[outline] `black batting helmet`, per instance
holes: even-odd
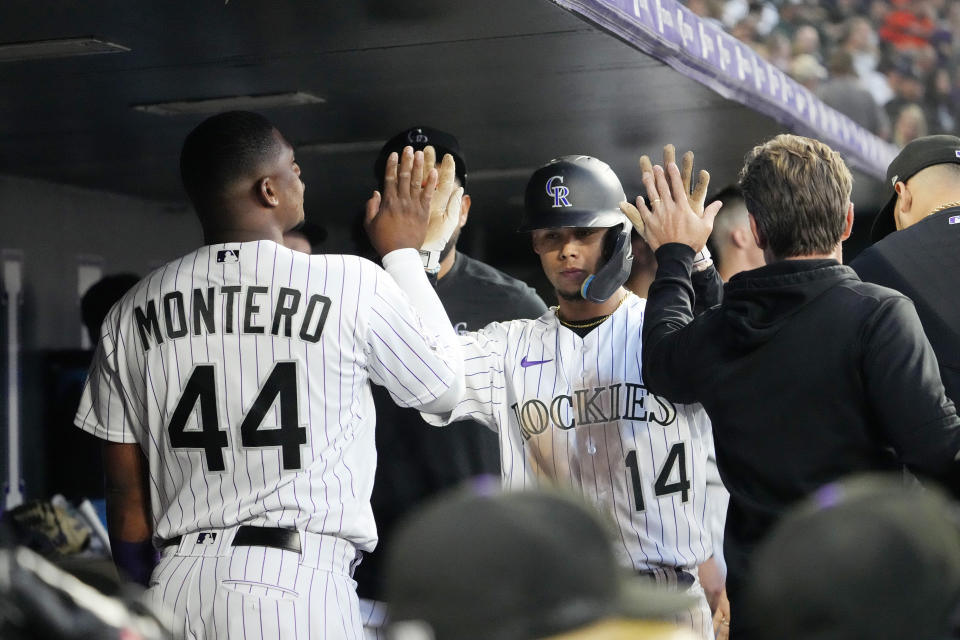
[[[620,203],[627,200],[619,179],[607,164],[593,157],[581,155],[570,155],[557,158],[536,170],[527,184],[525,195],[525,209],[519,231],[531,231],[536,229],[566,227],[586,227],[609,228],[605,241],[604,255],[605,261],[596,272],[586,279],[581,290],[583,297],[594,302],[605,302],[630,276],[632,258],[631,233],[632,225],[619,208]]]

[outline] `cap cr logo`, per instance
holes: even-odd
[[[546,193],[554,199],[551,208],[568,207],[572,206],[567,197],[571,191],[561,184],[557,185],[553,184],[556,182],[562,183],[564,181],[563,176],[559,175],[550,178],[546,183]]]
[[[423,133],[422,129],[418,129],[409,131],[407,137],[408,142],[412,143],[416,143],[423,144],[429,141],[427,136]]]

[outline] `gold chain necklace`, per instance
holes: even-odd
[[[621,299],[615,308],[610,313],[588,322],[582,323],[574,323],[566,321],[560,317],[559,311],[559,307],[554,307],[558,319],[561,324],[569,328],[581,329],[592,328],[597,326],[613,315],[631,294],[631,292],[627,292]]]
[[[955,201],[953,202],[947,203],[936,208],[929,213],[928,216],[939,212],[952,207],[960,206],[960,201]]]

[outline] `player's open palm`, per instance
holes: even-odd
[[[455,161],[452,155],[445,154],[439,167],[437,187],[430,204],[430,218],[424,242],[421,247],[423,251],[439,252],[443,249],[457,228],[460,215],[463,192],[463,187],[456,188],[456,181]],[[424,173],[428,175],[430,170],[434,168],[436,160],[435,149],[431,146],[426,146],[424,150]]]
[[[718,200],[706,207],[701,216],[692,206],[678,166],[673,162],[667,164],[666,170],[658,165],[643,173],[642,179],[649,198],[649,207],[642,197],[638,197],[635,206],[625,202],[621,204],[621,210],[632,221],[651,248],[655,251],[663,244],[680,243],[688,245],[696,251],[702,250],[712,230],[715,217],[722,205]]]
[[[430,204],[437,185],[437,172],[430,169],[424,181],[424,160],[422,151],[413,152],[412,147],[405,147],[401,156],[391,153],[386,162],[383,195],[376,191],[366,204],[365,227],[372,245],[379,255],[383,256],[397,249],[410,248],[419,249],[424,241],[430,217]]]

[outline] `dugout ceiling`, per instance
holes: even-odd
[[[734,179],[744,153],[757,142],[782,130],[780,125],[718,95],[545,0],[355,0],[351,1],[265,0],[4,0],[0,6],[0,43],[91,36],[127,47],[129,52],[56,59],[0,62],[0,172],[128,194],[183,206],[177,171],[178,148],[186,132],[205,116],[160,116],[133,109],[137,105],[228,96],[304,92],[323,98],[322,103],[262,110],[299,149],[310,220],[335,228],[349,227],[374,183],[370,168],[379,144],[396,131],[416,123],[426,123],[458,134],[466,155],[474,203],[471,227],[482,230],[484,252],[496,254],[499,236],[514,229],[528,171],[554,156],[582,152],[606,159],[623,179],[628,194],[640,190],[635,161],[641,152],[656,153],[668,141],[697,152],[698,166],[711,170],[716,188]],[[876,183],[858,175],[858,212],[875,207]]]

